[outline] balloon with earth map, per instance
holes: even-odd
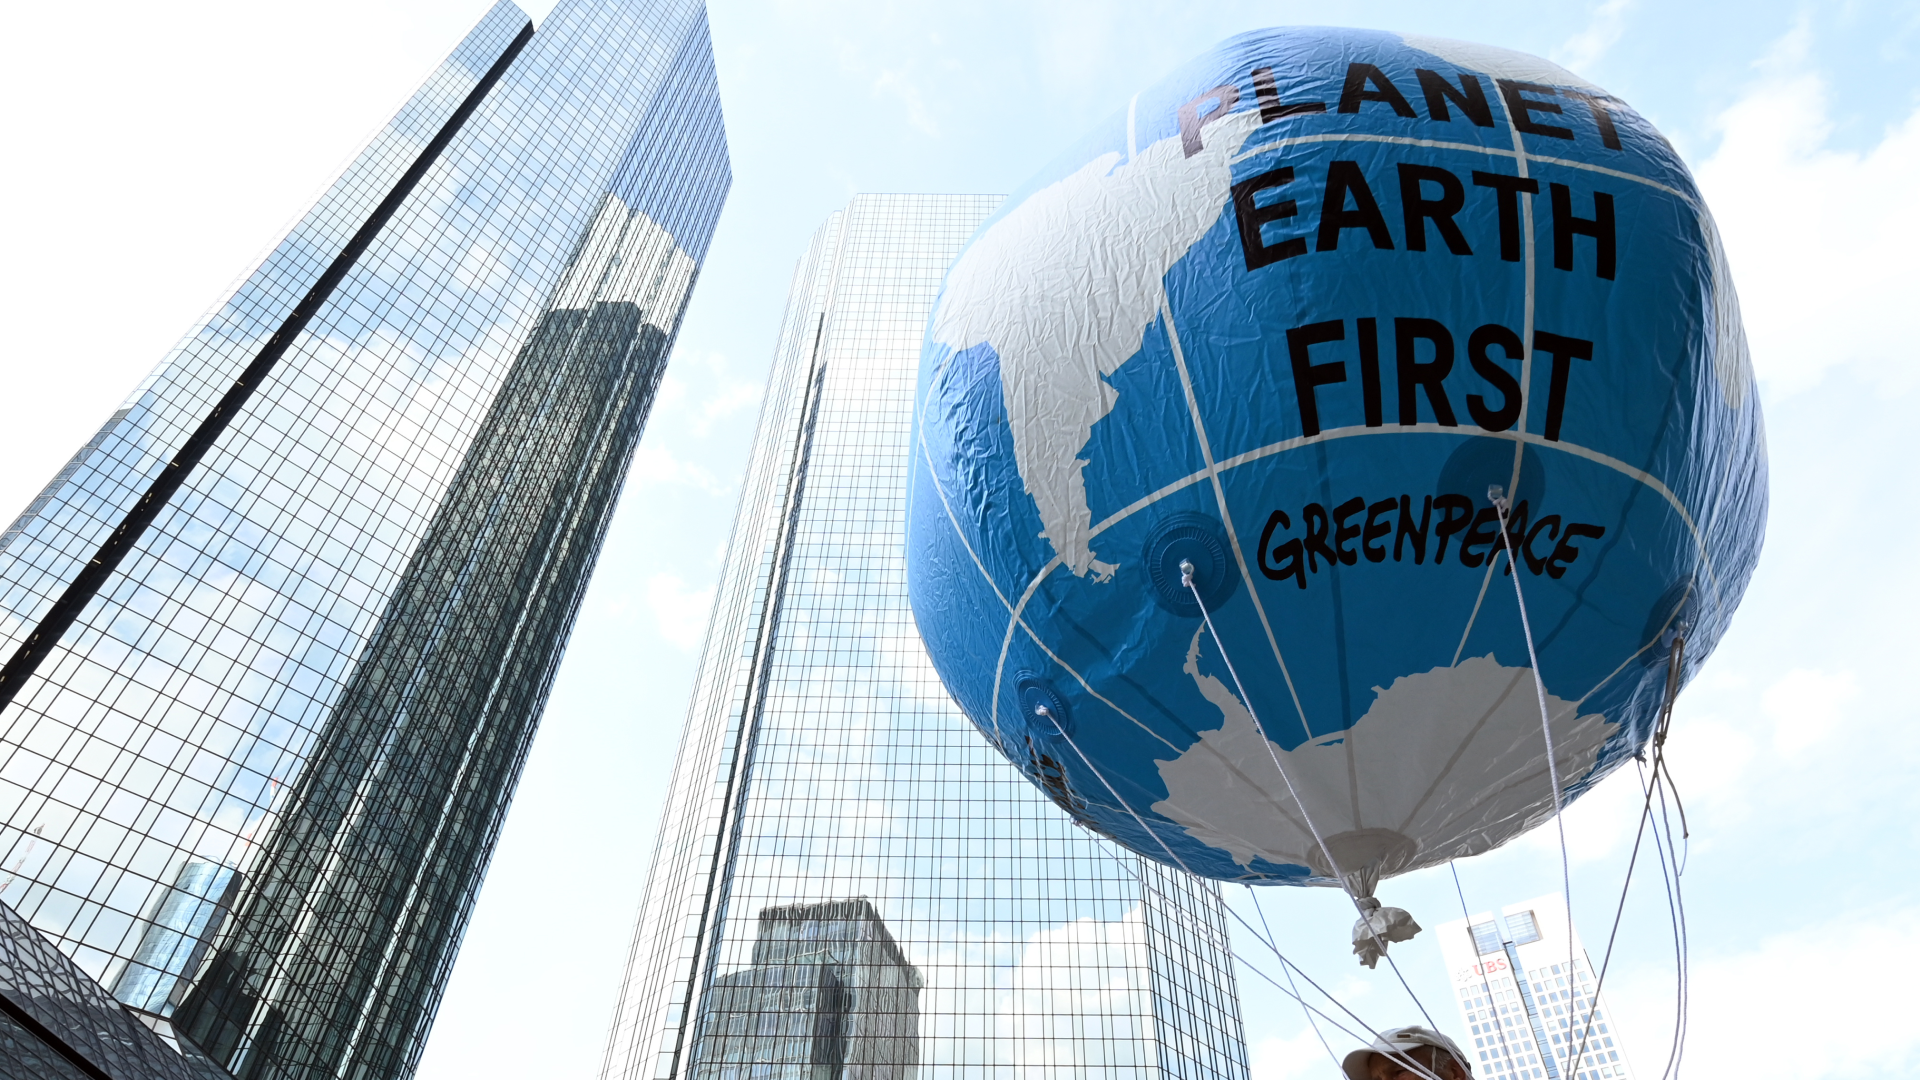
[[[1565,797],[1575,798],[1644,745],[1663,699],[1674,638],[1684,637],[1684,675],[1708,655],[1726,628],[1758,559],[1767,507],[1764,433],[1733,285],[1712,217],[1675,149],[1626,103],[1547,61],[1494,47],[1370,31],[1293,27],[1234,37],[1129,101],[984,223],[948,274],[926,335],[913,443],[907,547],[911,605],[946,687],[981,731],[1074,819],[1151,858],[1220,880],[1328,885],[1337,871],[1364,897],[1380,878],[1496,847],[1552,815],[1546,741],[1507,548],[1513,546]]]

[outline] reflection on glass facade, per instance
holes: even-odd
[[[821,228],[796,274],[603,1069],[604,1080],[881,1080],[1102,1077],[1243,1080],[1248,1072],[1217,887],[1142,860],[1083,830],[986,744],[949,700],[921,647],[906,600],[902,536],[912,401],[921,335],[944,271],[998,196],[860,196]]]
[[[163,892],[134,954],[122,970],[112,992],[115,998],[136,1009],[165,1016],[178,1006],[187,985],[184,974],[197,971],[210,938],[217,933],[230,905],[231,892],[241,879],[232,867],[201,861],[186,861],[172,889]]]
[[[0,903],[0,1080],[217,1080],[232,1080],[231,1076],[191,1045],[154,1030],[112,997],[56,947],[5,905]]]
[[[239,1077],[400,1077],[412,1072],[731,177],[703,5],[697,0],[561,0],[537,32],[513,3],[496,5],[268,257],[190,334],[0,538],[0,657],[15,667],[52,625],[57,642],[0,708],[0,899],[147,1021],[190,1040]],[[94,594],[80,588],[99,552],[155,502],[161,507]],[[194,442],[217,435],[176,491],[153,498]],[[78,596],[85,607],[63,632],[56,614]]]
[[[702,1077],[762,1076],[772,1080],[908,1080],[917,1074],[919,996],[923,981],[868,900],[853,899],[765,908],[760,912],[750,966],[717,978],[708,998],[693,1072]]]

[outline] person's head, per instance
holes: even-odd
[[[1451,1039],[1433,1030],[1415,1025],[1390,1030],[1377,1037],[1371,1047],[1351,1052],[1342,1064],[1348,1080],[1425,1080],[1426,1073],[1445,1080],[1471,1080],[1470,1066],[1465,1055]]]
[[[1443,1080],[1466,1080],[1468,1073],[1448,1051],[1432,1046],[1421,1046],[1392,1055],[1371,1051],[1367,1063],[1369,1080],[1424,1080],[1422,1074],[1413,1067],[1413,1063]]]

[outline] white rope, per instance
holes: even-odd
[[[1262,742],[1300,812],[1303,820],[1324,857],[1331,872],[1348,896],[1374,944],[1431,1028],[1438,1028],[1430,1014],[1401,972],[1372,923],[1369,912],[1361,903],[1340,867],[1283,765],[1255,710],[1253,701],[1246,691],[1211,619],[1210,613],[1193,580],[1194,565],[1184,558],[1179,564],[1182,585],[1188,588],[1201,612],[1206,627],[1215,644]]]
[[[1669,669],[1666,689],[1653,740],[1653,782],[1646,783],[1642,813],[1603,958],[1588,1005],[1577,1051],[1572,1059],[1576,1078],[1591,1036],[1600,997],[1608,972],[1638,856],[1648,825],[1655,793],[1653,784],[1657,783],[1664,755],[1664,746],[1678,689],[1684,655],[1684,637],[1676,636],[1669,654]]]
[[[1547,698],[1522,587],[1518,561],[1515,555],[1507,511],[1508,503],[1500,486],[1494,485],[1488,488],[1489,497],[1497,513],[1508,561],[1508,574],[1512,579],[1541,717],[1548,772],[1553,799],[1554,817],[1560,850],[1568,944],[1567,977],[1576,978],[1570,879],[1570,864],[1563,817],[1563,801]]]
[[[1676,958],[1676,1016],[1673,1040],[1667,1065],[1662,1074],[1663,1080],[1670,1075],[1677,1077],[1684,1052],[1689,988],[1688,968],[1689,962],[1684,906],[1677,872],[1677,854],[1672,837],[1672,827],[1667,815],[1665,790],[1660,773],[1656,771],[1653,778],[1661,803],[1661,822],[1655,826],[1656,853],[1660,855],[1664,883],[1667,887]],[[1674,865],[1668,865],[1670,856]]]
[[[1044,704],[1038,704],[1033,708],[1036,715],[1052,723],[1056,731],[1113,798],[1183,871],[1192,877],[1199,878],[1145,820],[1118,792],[1113,785],[1078,746],[1059,721]],[[1256,932],[1239,914],[1223,904],[1228,913],[1274,953],[1282,962],[1284,971],[1296,971],[1330,1002],[1351,1018],[1365,1031],[1371,1032],[1375,1030],[1344,1004],[1322,987],[1282,953],[1274,942]],[[1390,1055],[1403,1061],[1409,1070],[1428,1080],[1442,1080],[1437,1075],[1403,1052],[1394,1049]],[[1295,990],[1292,995],[1303,1007],[1327,1020],[1344,1033],[1360,1041],[1371,1043],[1370,1037],[1357,1034],[1337,1022],[1320,1010],[1312,1008]],[[1288,991],[1233,950],[1229,943],[1228,953],[1271,984],[1284,992]],[[1143,879],[1109,851],[1109,856],[1140,884],[1143,894],[1148,887]],[[1293,977],[1289,974],[1290,983]]]
[[[1464,897],[1464,893],[1454,860],[1450,859],[1448,863],[1460,902],[1475,961],[1475,966],[1479,971],[1481,985],[1495,1023],[1496,1031],[1500,1036],[1500,1050],[1510,1075],[1517,1073],[1506,1039],[1506,1020],[1498,1011],[1498,1006],[1493,997],[1490,985],[1485,973],[1485,965],[1479,961],[1481,954],[1478,939],[1474,933],[1472,919]],[[1517,979],[1520,973],[1515,973]]]
[[[1312,988],[1369,1032],[1375,1030],[1331,993],[1314,980],[1301,968],[1282,953],[1270,936],[1263,936],[1229,907],[1228,913],[1280,959],[1291,984],[1294,973],[1308,983]],[[1388,1055],[1400,1059],[1413,1071],[1430,1080],[1437,1080],[1432,1072],[1399,1050],[1390,1050]],[[1325,1019],[1344,1033],[1363,1042],[1370,1042],[1370,1036],[1356,1034],[1330,1017],[1322,1010],[1311,1008],[1311,1013]],[[1290,992],[1236,953],[1235,957],[1268,982],[1284,992]],[[1255,907],[1261,918],[1264,927],[1266,922],[1263,910],[1258,902],[1256,891]],[[1305,1000],[1297,995],[1297,986],[1292,995],[1306,1008]]]
[[[1291,991],[1296,1000],[1301,1000],[1303,1013],[1314,1033],[1338,1068],[1342,1068],[1343,1064],[1339,1055],[1335,1054],[1314,1019],[1311,1011],[1306,1009],[1304,1001],[1300,996],[1291,969],[1283,964],[1283,973],[1287,976]],[[1251,883],[1245,884],[1249,897],[1260,919],[1262,929],[1269,940],[1273,937],[1271,929],[1258,898],[1257,891]]]
[[[1660,822],[1655,828],[1656,851],[1664,851],[1661,861],[1663,881],[1668,886],[1671,924],[1676,944],[1676,1022],[1668,1069],[1676,1078],[1680,1070],[1688,1027],[1690,987],[1690,946],[1680,879],[1683,872],[1680,852],[1673,838],[1673,828],[1666,804],[1667,793],[1671,791],[1681,817],[1683,838],[1688,837],[1684,813],[1664,750],[1671,718],[1672,697],[1676,696],[1682,668],[1684,639],[1677,637],[1670,659],[1669,695],[1660,728],[1656,731],[1653,780],[1660,802]],[[1669,855],[1672,875],[1669,879]]]

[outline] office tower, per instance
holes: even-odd
[[[1564,896],[1552,894],[1442,925],[1437,932],[1466,1031],[1463,1048],[1471,1042],[1475,1075],[1500,1080],[1630,1080],[1632,1072],[1610,1010],[1596,982],[1596,970],[1568,917]]]
[[[873,195],[857,197],[817,232],[795,275],[603,1067],[606,1080],[770,1080],[774,1077],[927,1080],[1023,1077],[1242,1080],[1248,1072],[1218,887],[1140,859],[1080,827],[986,743],[949,699],[921,646],[907,602],[902,545],[912,406],[923,327],[947,266],[1000,200],[990,196]]]
[[[703,5],[697,0],[562,0],[538,31],[511,2],[496,5],[263,262],[185,339],[0,539],[0,899],[151,1025],[189,1040],[239,1077],[404,1077],[415,1064],[731,176]]]
[[[920,973],[907,959],[871,903],[861,898],[762,909],[748,967],[716,978],[706,1006],[707,1023],[698,1031],[694,1071],[700,1076],[753,1075],[752,1065],[770,1066],[762,1071],[783,1080],[907,1080],[917,1067]]]

